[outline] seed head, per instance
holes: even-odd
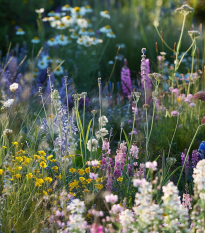
[[[201,91],[198,92],[194,95],[193,100],[197,100],[198,99],[204,102],[205,102],[205,92]]]

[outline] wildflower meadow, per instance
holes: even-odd
[[[132,233],[205,233],[205,36],[203,22],[204,6],[203,1],[150,0],[146,1],[130,0],[50,1],[18,0],[9,2],[3,0],[0,18],[3,23],[0,35],[0,188],[0,233]]]

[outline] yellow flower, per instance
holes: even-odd
[[[93,181],[93,180],[89,178],[90,179],[87,179],[88,184],[89,183]]]
[[[84,189],[83,192],[86,193],[91,191],[87,189]]]
[[[18,142],[14,141],[16,142],[12,142],[12,144],[17,146],[18,144]]]
[[[59,167],[55,166],[51,168],[54,170],[58,170],[58,168]]]
[[[35,154],[34,157],[36,159],[40,159],[41,157],[40,156]]]
[[[45,195],[49,194],[44,190],[43,189],[43,194]]]
[[[43,160],[40,164],[40,167],[45,168],[47,167],[47,165]]]
[[[102,182],[102,178],[97,178],[96,181],[97,183],[101,183]]]
[[[53,162],[57,162],[57,160],[55,159],[53,159],[49,161]]]
[[[177,102],[180,102],[181,100],[181,98],[177,98]]]
[[[36,169],[32,172],[39,173],[39,170]]]
[[[24,154],[25,152],[25,150],[24,152],[21,148],[20,152]]]
[[[40,178],[41,179],[36,178],[36,181],[35,186],[39,186],[38,187],[42,186],[42,185],[44,182],[44,180]]]
[[[21,175],[20,174],[16,174],[15,176],[14,174],[14,177],[19,178],[21,178]]]
[[[45,156],[47,154],[45,152],[41,150],[42,151],[38,151],[38,154],[42,155],[40,156]]]
[[[86,179],[83,177],[79,177],[79,179],[81,182],[81,183]]]
[[[73,173],[77,170],[73,168],[72,168],[68,170],[72,173]]]
[[[53,190],[52,189],[48,189],[48,192],[52,192]]]
[[[22,166],[18,166],[17,168],[16,166],[16,170],[21,170],[22,168]]]
[[[47,157],[47,160],[52,160],[50,159],[54,156],[52,155],[51,155]]]
[[[4,146],[2,147],[5,149],[8,147]]]
[[[121,177],[120,176],[117,180],[117,181],[122,182],[123,178]]]
[[[84,175],[85,173],[83,169],[79,169],[76,171],[80,174],[78,175]]]
[[[32,159],[33,158],[30,158],[24,157],[24,162],[28,164],[28,162],[29,164]]]
[[[53,179],[50,177],[45,177],[44,180],[50,183],[51,183]]]
[[[56,176],[60,181],[61,179],[61,174],[58,175],[60,176]]]
[[[90,167],[89,167],[85,169],[85,171],[87,174],[90,173]]]
[[[27,180],[32,179],[33,176],[32,173],[28,173],[27,176],[26,174]]]
[[[3,169],[0,169],[0,175],[4,174],[3,173]]]
[[[16,157],[16,160],[20,162],[24,161],[23,160],[23,158],[19,156],[20,157]]]
[[[101,184],[99,184],[98,187],[99,190],[103,188],[103,185]]]
[[[78,12],[80,11],[80,7],[74,7],[74,9],[77,13]]]

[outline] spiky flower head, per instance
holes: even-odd
[[[151,80],[155,80],[159,82],[161,82],[163,80],[163,76],[161,74],[157,73],[151,73],[153,74],[148,74],[148,76]]]
[[[182,5],[181,7],[176,9],[175,12],[176,14],[177,12],[184,15],[188,15],[188,14],[193,12],[193,8],[189,6],[186,4],[187,5]]]
[[[201,91],[198,92],[194,95],[193,100],[197,100],[198,99],[205,102],[205,92]]]
[[[198,39],[202,37],[202,35],[199,31],[193,30],[192,31],[188,31],[188,33],[192,40],[197,39],[198,37]]]

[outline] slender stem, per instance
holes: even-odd
[[[84,98],[84,102],[83,115],[83,132],[86,132],[84,131],[85,119],[85,96]]]
[[[154,101],[153,112],[152,120],[151,127],[148,139],[148,145],[149,143],[150,137],[152,132],[153,124],[155,111],[156,101]]]
[[[93,114],[93,124],[92,128],[91,141],[91,158],[92,156],[92,146],[93,134],[94,126],[95,114]],[[92,157],[92,159],[93,159],[93,158]]]
[[[191,74],[189,78],[189,83],[188,87],[187,96],[189,94],[191,81],[193,72],[193,71],[194,57],[196,48],[196,44],[194,44],[195,46],[194,45],[194,50],[192,56],[192,61]]]
[[[101,86],[99,83],[99,116],[101,120]],[[101,128],[101,121],[99,125],[99,131]],[[93,123],[94,125],[94,122]]]
[[[199,112],[198,123],[198,127],[200,124],[200,110],[201,104],[201,100],[199,100]]]
[[[205,123],[203,124],[198,126],[198,127],[192,140],[186,155],[184,163],[182,167],[181,173],[179,179],[177,183],[177,187],[178,186],[181,179],[182,174],[187,160],[191,147],[193,143],[200,128],[201,127],[205,125]]]
[[[174,133],[169,147],[168,158],[170,154],[170,153],[173,140],[177,129],[179,118],[179,114],[177,117],[177,121]]]
[[[132,129],[131,135],[130,146],[132,143],[133,134],[135,122],[137,107],[137,102],[136,100],[135,112],[134,113],[134,117]],[[120,139],[120,141],[121,141],[121,140]]]

